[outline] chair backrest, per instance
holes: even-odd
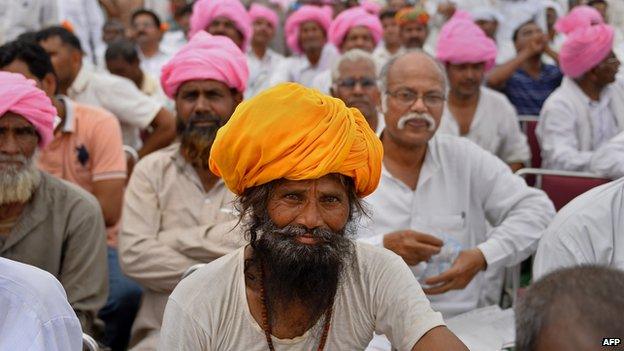
[[[527,140],[532,154],[531,165],[532,168],[540,168],[542,163],[540,146],[535,132],[537,124],[539,119],[538,116],[519,116],[521,128],[527,137]]]
[[[595,187],[606,183],[612,180],[591,173],[563,171],[535,169],[529,168],[518,170],[515,174],[526,177],[534,174],[537,178],[535,186],[542,189],[549,197],[558,211],[574,198]]]
[[[97,343],[92,337],[87,334],[83,333],[82,335],[83,345],[83,350],[94,351],[99,351],[100,349]]]
[[[206,265],[205,263],[199,263],[201,264],[196,264],[187,269],[183,275],[182,278],[183,279],[192,274],[192,273]]]

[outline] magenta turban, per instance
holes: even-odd
[[[238,47],[228,38],[221,36],[214,36],[202,30],[194,36],[170,61],[163,66],[161,76],[161,84],[165,93],[173,100],[181,84],[193,80],[205,80],[210,79],[219,81],[242,93],[245,90],[249,74],[246,57]]]
[[[438,38],[436,58],[445,63],[457,64],[485,62],[485,69],[488,70],[494,66],[497,53],[497,48],[495,42],[484,33],[472,20],[454,17],[441,28]]]
[[[600,24],[580,28],[573,31],[568,35],[559,53],[559,61],[562,72],[567,76],[574,78],[579,77],[596,66],[606,58],[612,50],[614,37],[614,30],[611,26],[604,24]]]
[[[575,7],[565,16],[558,19],[554,27],[556,31],[567,35],[580,28],[598,24],[605,24],[601,14],[593,7],[585,5]]]
[[[41,90],[36,85],[35,81],[26,78],[20,74],[5,72],[0,72],[0,118],[8,112],[12,112],[23,117],[31,123],[35,128],[40,137],[39,144],[39,148],[45,148],[53,138],[53,125],[54,119],[57,115],[57,111],[48,96]]]
[[[197,33],[205,30],[214,19],[218,17],[225,17],[232,21],[237,29],[243,35],[243,46],[240,50],[245,50],[247,47],[252,35],[251,20],[245,8],[239,0],[197,0],[193,6],[193,10],[190,20],[190,25],[189,38],[191,38]]]
[[[275,30],[278,27],[279,21],[278,15],[272,10],[262,5],[256,4],[252,4],[248,12],[252,22],[258,19],[263,19],[268,21],[272,26]]]
[[[383,33],[383,29],[380,21],[378,17],[371,14],[361,7],[355,7],[342,12],[334,19],[329,28],[329,41],[338,48],[340,48],[344,39],[350,30],[355,27],[360,26],[366,27],[370,32],[376,45],[382,37]]]
[[[292,51],[297,54],[301,54],[302,50],[299,45],[299,30],[301,25],[306,22],[313,21],[319,24],[327,34],[332,20],[332,10],[328,7],[320,7],[309,5],[302,6],[288,17],[285,24],[285,32],[287,44]]]

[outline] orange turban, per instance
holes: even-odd
[[[342,101],[295,83],[283,83],[261,93],[255,97],[240,104],[225,126],[219,130],[211,150],[210,168],[213,173],[221,177],[232,192],[241,195],[246,189],[283,178],[291,180],[317,179],[331,173],[338,173],[353,178],[358,195],[363,197],[374,191],[380,179],[383,151],[381,142],[357,108],[347,108]]]

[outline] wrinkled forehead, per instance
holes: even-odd
[[[296,180],[292,180],[284,178],[276,180],[273,184],[273,191],[281,192],[282,191],[293,191],[304,192],[317,190],[321,192],[347,192],[349,186],[352,182],[351,178],[337,173],[331,173],[315,179]]]
[[[20,114],[15,113],[11,111],[7,111],[2,115],[0,115],[0,127],[5,128],[12,128],[35,127],[27,118]]]
[[[376,68],[374,62],[364,59],[358,59],[354,61],[352,60],[346,60],[342,61],[338,67],[339,74],[339,78],[352,77],[367,77],[376,78]]]
[[[432,92],[437,92],[444,93],[445,81],[444,73],[440,67],[430,58],[423,54],[414,53],[406,55],[397,60],[388,72],[387,81],[388,88],[396,87],[404,87],[409,88],[415,91]]]

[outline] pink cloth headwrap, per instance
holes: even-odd
[[[454,64],[473,63],[485,62],[485,69],[488,70],[494,66],[497,53],[497,48],[495,42],[484,33],[472,20],[454,17],[441,28],[438,38],[436,57],[442,62]]]
[[[379,18],[369,13],[361,7],[354,7],[342,12],[334,19],[329,28],[329,41],[339,49],[348,32],[354,27],[361,26],[368,28],[376,45],[382,37],[383,33],[383,29]]]
[[[239,0],[199,0],[195,2],[190,20],[189,38],[191,38],[197,33],[205,30],[214,19],[218,17],[225,17],[232,21],[243,37],[243,45],[242,50],[246,50],[252,34],[251,20],[245,8]]]
[[[271,24],[274,29],[277,29],[279,22],[279,18],[277,14],[272,10],[265,6],[257,4],[252,4],[248,12],[252,22],[256,21],[258,19],[262,19],[266,20]]]
[[[573,8],[566,16],[559,18],[556,22],[554,27],[556,31],[565,34],[569,34],[574,31],[583,27],[586,27],[597,24],[605,24],[601,14],[593,7],[585,5],[581,5]]]
[[[174,99],[179,87],[185,82],[193,80],[205,80],[210,79],[219,81],[243,94],[246,87],[249,74],[246,57],[238,47],[228,38],[221,36],[215,36],[203,31],[193,36],[189,42],[179,50],[177,54],[162,68],[161,84],[167,96]]]
[[[596,66],[606,58],[612,50],[614,37],[614,30],[611,26],[604,24],[600,24],[580,28],[570,33],[567,37],[559,53],[559,61],[562,72],[567,76],[574,78],[579,77]]]
[[[371,14],[377,16],[379,15],[382,9],[382,5],[377,2],[373,0],[363,0],[361,3],[361,7]]]
[[[35,81],[26,78],[20,74],[5,72],[0,72],[0,118],[8,112],[12,112],[22,116],[32,124],[35,128],[40,137],[39,144],[39,148],[45,148],[53,138],[53,124],[57,111],[48,96],[41,90],[36,85]]]
[[[297,54],[301,54],[302,50],[299,45],[299,30],[301,25],[306,22],[313,21],[318,23],[327,34],[332,20],[332,10],[328,7],[320,7],[309,5],[302,6],[288,17],[285,24],[285,32],[287,44],[292,51]]]

